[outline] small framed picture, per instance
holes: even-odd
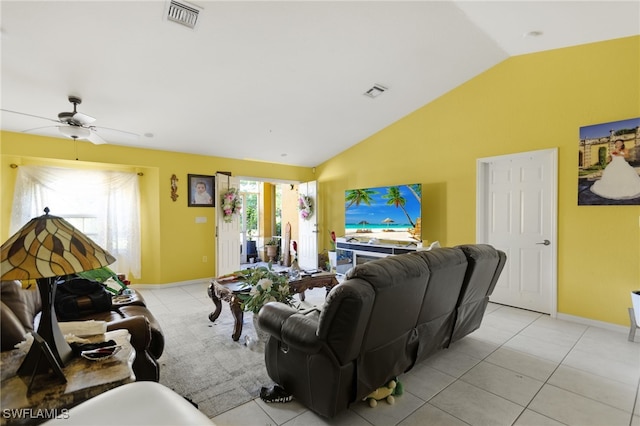
[[[188,202],[188,207],[215,207],[215,201],[213,195],[214,193],[215,177],[213,176],[188,174],[189,195]]]

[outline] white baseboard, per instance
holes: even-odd
[[[156,289],[178,287],[202,283],[206,283],[208,284],[213,277],[209,277],[207,278],[197,279],[185,281],[170,283],[162,284],[131,284],[130,287],[134,289]]]
[[[561,313],[557,313],[557,319],[573,322],[585,325],[590,326],[606,329],[612,331],[627,334],[629,333],[629,327],[625,327],[620,325],[590,319]]]

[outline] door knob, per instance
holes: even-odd
[[[549,240],[546,239],[542,242],[537,243],[535,244],[539,244],[547,246],[551,244]]]

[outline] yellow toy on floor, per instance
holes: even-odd
[[[394,395],[398,396],[402,395],[403,391],[403,386],[399,381],[395,380],[391,380],[387,385],[379,388],[365,397],[362,401],[367,401],[372,408],[376,407],[379,400],[386,400],[388,404],[393,405],[395,401]]]

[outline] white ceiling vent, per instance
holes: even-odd
[[[364,95],[369,97],[371,98],[375,98],[377,97],[387,90],[387,88],[381,85],[377,84],[375,84],[375,85],[364,93]]]
[[[196,25],[200,11],[197,7],[188,4],[184,2],[180,2],[171,0],[168,7],[167,15],[167,19],[174,22],[181,24],[193,29]]]

